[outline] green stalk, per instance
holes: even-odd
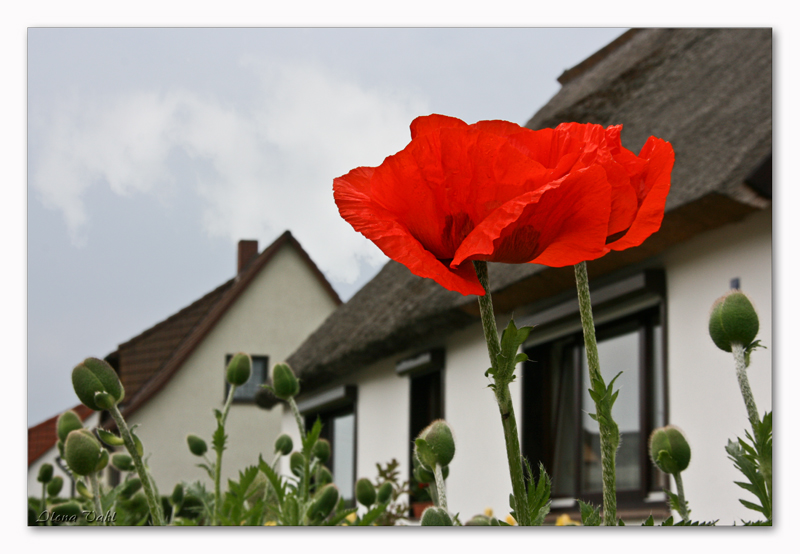
[[[494,390],[501,417],[504,433],[510,474],[515,503],[515,510],[517,521],[520,526],[530,525],[528,510],[528,502],[524,478],[522,458],[514,410],[509,388],[509,379],[500,377],[497,370],[494,375],[495,383]],[[482,324],[492,367],[498,370],[499,366],[497,360],[501,350],[493,308],[488,278],[488,267],[486,261],[473,261],[478,279],[485,291],[485,295],[478,297]]]
[[[40,513],[42,513],[46,512],[47,507],[46,500],[46,491],[47,483],[42,483],[42,495],[41,508]],[[50,521],[50,517],[46,518],[46,525],[51,525]]]
[[[117,425],[126,448],[133,459],[136,470],[141,480],[147,500],[154,526],[164,526],[163,519],[161,513],[160,505],[157,501],[149,475],[137,450],[129,429],[125,421],[118,408],[115,404],[108,410]]]
[[[96,472],[94,472],[89,474],[89,478],[92,490],[93,500],[94,505],[97,515],[96,517],[102,517],[103,515],[102,506],[100,498],[100,490]],[[108,525],[108,523],[103,517],[104,525]]]
[[[305,450],[303,453],[304,461],[303,490],[302,488],[303,501],[307,503],[309,497],[310,465],[309,467],[310,457],[310,453],[306,454]],[[296,403],[293,397],[289,397],[288,402],[292,410],[296,420],[303,445],[305,444],[306,434],[304,422]]]
[[[753,438],[757,440],[757,435],[756,430],[761,421],[750,385],[746,370],[745,349],[743,345],[736,342],[731,342],[731,350],[734,358],[737,378],[751,425],[753,432]],[[764,477],[770,502],[772,498],[771,456],[767,459],[764,453],[759,452],[758,459],[759,467]]]
[[[436,505],[446,511],[448,510],[444,480],[441,465],[437,462],[434,468],[435,484],[437,491]]]
[[[684,521],[689,521],[689,515],[686,502],[685,497],[682,479],[680,472],[677,473],[673,474],[676,484],[677,490],[677,494],[679,501],[678,506],[678,510],[681,517]]]
[[[217,456],[215,466],[215,507],[212,525],[218,525],[220,520],[221,512],[221,486],[220,488],[221,475],[222,457],[223,453],[222,449],[218,450],[215,449]],[[224,433],[224,428],[227,417],[234,395],[236,389],[236,385],[231,384],[228,395],[221,414],[220,423]]]
[[[615,463],[616,451],[619,445],[619,431],[608,410],[604,417],[598,417],[600,436],[602,474],[603,488],[603,519],[604,525],[613,526],[617,524],[616,517],[616,488]],[[601,386],[605,390],[605,385],[600,371],[599,360],[588,281],[588,276],[585,262],[574,265],[582,326],[591,384],[593,391],[602,394]],[[601,405],[596,402],[596,415],[601,416]]]

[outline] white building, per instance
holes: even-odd
[[[651,429],[669,422],[683,428],[692,447],[692,461],[683,478],[693,520],[720,520],[720,525],[758,518],[759,514],[742,507],[738,498],[752,499],[732,481],[743,480],[726,456],[725,444],[750,428],[730,357],[716,348],[707,333],[710,304],[738,282],[760,311],[760,339],[769,348],[755,353],[748,373],[760,413],[771,410],[771,265],[772,226],[771,207],[771,31],[767,29],[632,30],[560,77],[563,89],[526,124],[531,128],[553,127],[564,121],[623,124],[622,143],[636,153],[650,134],[672,142],[676,159],[663,227],[640,247],[610,254],[588,264],[599,341],[601,369],[608,380],[622,370],[620,397],[613,409],[623,434],[618,460],[618,513],[624,518],[665,517],[664,476],[653,470],[645,451]],[[510,482],[499,413],[484,372],[490,366],[474,296],[466,297],[416,276],[396,262],[389,262],[372,281],[331,315],[289,359],[303,384],[298,407],[310,418],[321,416],[333,445],[333,474],[345,496],[357,477],[376,477],[375,464],[398,459],[408,477],[413,438],[429,420],[443,416],[455,430],[456,452],[447,482],[449,507],[466,519],[490,506],[501,517],[507,513]],[[536,325],[523,349],[532,360],[520,365],[512,388],[523,453],[535,465],[542,460],[554,480],[554,513],[568,512],[577,520],[576,496],[600,504],[597,432],[587,415],[587,397],[573,268],[490,264],[490,280],[500,329],[513,315],[518,325]],[[283,430],[297,435],[292,414],[284,413]]]

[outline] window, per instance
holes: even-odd
[[[262,384],[266,383],[268,370],[268,356],[260,356],[252,355],[252,371],[250,379],[244,385],[238,386],[234,392],[233,403],[250,403],[254,402],[256,392],[257,392]],[[225,360],[225,367],[227,367],[233,356],[232,354],[227,354]],[[226,399],[229,391],[230,386],[225,380],[225,394],[224,399]]]
[[[559,321],[543,322],[525,350],[529,357],[522,370],[523,407],[522,444],[524,454],[534,467],[542,462],[552,479],[553,508],[576,509],[574,499],[578,498],[599,505],[603,502],[598,424],[587,415],[594,412],[594,404],[588,392],[589,378],[582,332],[573,315],[564,316],[569,310],[562,306],[550,312],[559,314]],[[596,330],[601,368],[606,384],[618,373],[623,372],[614,385],[622,390],[612,410],[622,437],[617,455],[617,496],[620,509],[654,511],[663,507],[664,476],[650,464],[647,451],[647,440],[652,429],[665,424],[663,325],[664,313],[663,296],[643,289],[631,297],[629,288],[621,287],[628,302],[613,302],[596,310]]]
[[[410,416],[409,439],[412,443],[422,430],[433,421],[444,417],[443,394],[443,378],[442,369],[444,365],[444,351],[440,349],[434,349],[400,361],[396,364],[396,370],[399,375],[408,376],[410,389]],[[412,447],[409,453],[409,480],[412,476],[414,451]]]
[[[356,463],[356,441],[355,386],[342,386],[319,394],[298,403],[298,409],[304,417],[306,428],[311,429],[318,417],[323,425],[320,437],[328,440],[331,445],[331,456],[326,465],[333,475],[333,481],[346,503],[354,505],[353,493],[354,494]]]

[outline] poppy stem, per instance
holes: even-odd
[[[503,427],[514,499],[515,518],[520,526],[530,525],[527,496],[524,478],[522,458],[516,421],[509,386],[512,376],[501,376],[499,369],[498,360],[501,350],[490,290],[488,274],[488,264],[484,261],[474,261],[473,263],[479,280],[486,293],[478,298],[484,333],[492,366],[495,370],[494,377],[495,382],[493,387],[500,412]]]
[[[593,318],[586,265],[585,261],[574,266],[575,271],[580,313],[591,385],[590,390],[595,401],[596,411],[595,415],[599,425],[603,489],[603,524],[609,526],[616,526],[616,491],[615,458],[620,439],[618,426],[611,417],[611,407],[614,395],[611,390],[607,390],[600,371],[597,343]]]

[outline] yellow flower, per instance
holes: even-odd
[[[506,516],[505,521],[510,525],[517,525],[517,523],[513,516],[509,514],[509,515]]]
[[[355,512],[348,514],[345,519],[351,524],[356,522],[357,517],[357,513]]]
[[[493,510],[491,507],[487,507],[484,511],[484,515],[485,515],[488,517],[492,517],[493,515]]]
[[[277,522],[275,521],[269,521],[265,522],[264,526],[277,526]]]
[[[557,518],[555,525],[558,526],[579,526],[581,523],[572,520],[568,514],[564,513]]]

